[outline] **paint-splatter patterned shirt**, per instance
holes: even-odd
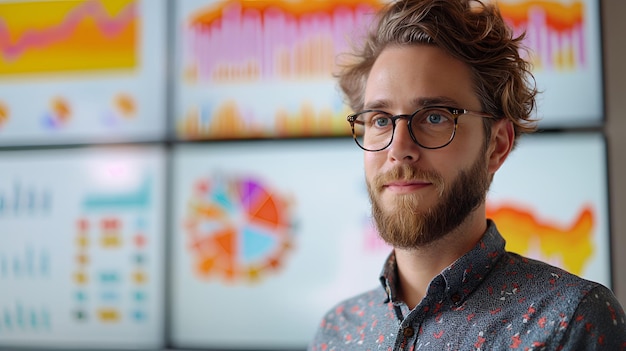
[[[426,294],[421,303],[411,310],[397,298],[397,271],[394,254],[390,255],[381,274],[381,287],[342,302],[325,315],[314,339],[309,346],[309,351],[356,350],[559,350],[626,350],[626,328],[624,311],[611,291],[602,285],[582,279],[552,266],[504,251],[505,242],[491,221],[488,230],[476,247],[443,271],[431,281]]]

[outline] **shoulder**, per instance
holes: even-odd
[[[532,310],[540,319],[553,314],[559,322],[554,325],[556,334],[562,335],[561,344],[565,349],[579,349],[592,350],[599,349],[626,350],[626,318],[622,307],[612,291],[603,285],[592,281],[587,280],[551,265],[512,253],[506,253],[499,262],[498,266],[499,273],[495,276],[505,276],[505,281],[519,284],[520,294],[528,305],[532,306]]]
[[[381,286],[340,302],[327,311],[319,324],[314,338],[309,346],[309,350],[343,350],[350,344],[360,345],[372,343],[372,331],[381,328],[385,329],[387,325],[398,324],[391,304],[386,301],[386,294]]]
[[[565,349],[606,350],[626,350],[626,317],[623,309],[619,302],[611,291],[602,285],[598,284],[584,295],[578,302],[575,312],[569,322],[566,334],[563,339],[563,344]]]
[[[539,303],[567,306],[566,310],[572,309],[576,304],[584,299],[590,292],[607,288],[598,283],[580,277],[564,270],[541,261],[528,258],[514,253],[506,252],[498,262],[497,266],[492,273],[492,279],[503,284],[515,285],[521,294],[530,300]]]
[[[520,281],[530,288],[552,291],[568,291],[571,293],[579,292],[581,297],[596,287],[600,286],[600,284],[582,278],[557,267],[544,262],[532,259],[510,252],[506,252],[498,262],[496,269],[499,275],[505,276],[507,281]]]

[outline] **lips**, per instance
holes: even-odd
[[[384,189],[399,193],[408,193],[422,189],[433,184],[431,183],[432,182],[415,180],[413,181],[395,181],[387,183],[383,185],[383,189]]]

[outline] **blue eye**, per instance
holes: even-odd
[[[444,122],[444,118],[442,115],[433,113],[427,116],[427,122],[433,124],[438,124]]]
[[[375,117],[373,120],[373,124],[378,127],[385,127],[390,125],[391,124],[391,120],[390,118],[385,116],[380,116],[382,117]]]

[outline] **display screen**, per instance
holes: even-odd
[[[542,128],[567,128],[585,126],[600,126],[603,119],[602,53],[599,15],[600,7],[599,0],[495,0],[508,24],[513,28],[516,35],[525,32],[524,44],[530,51],[521,53],[533,64],[533,72],[539,92],[537,114]]]
[[[0,146],[89,143],[159,140],[165,138],[166,124],[165,84],[166,24],[165,0],[97,0],[7,1],[0,1],[0,39],[0,76]]]
[[[358,46],[372,22],[375,13],[386,1],[368,0],[317,1],[313,2],[276,0],[262,1],[228,0],[222,1],[188,0],[176,2],[175,69],[174,134],[180,140],[211,139],[231,139],[349,135],[350,130],[345,120],[350,111],[344,104],[333,76],[350,57],[345,55],[354,46]],[[600,125],[603,117],[601,48],[598,2],[593,0],[558,1],[512,0],[497,0],[502,14],[517,36],[525,32],[523,56],[532,62],[532,71],[539,91],[537,117],[542,128],[564,128]]]
[[[224,139],[345,135],[351,132],[344,118],[349,112],[337,91],[333,73],[336,69],[337,56],[349,49],[349,38],[364,34],[365,27],[372,21],[374,11],[382,6],[378,0],[264,1],[246,1],[232,0],[222,1],[188,0],[176,2],[176,63],[175,134],[180,139]]]
[[[610,286],[611,282],[610,239],[608,185],[606,143],[601,133],[562,133],[528,136],[522,137],[519,144],[496,174],[488,196],[487,215],[495,220],[507,243],[508,250],[553,264],[582,277]]]
[[[171,231],[173,237],[171,319],[172,342],[176,347],[223,348],[304,348],[313,335],[323,314],[342,299],[378,286],[378,276],[391,249],[380,240],[371,219],[369,201],[364,180],[362,152],[350,139],[327,141],[302,141],[255,143],[245,142],[181,146],[174,151],[173,221]],[[507,250],[542,260],[584,277],[611,286],[605,141],[600,133],[525,136],[496,174],[488,196],[488,217],[492,218],[507,241]],[[583,170],[580,166],[580,159],[587,160]]]
[[[164,152],[159,148],[126,147],[106,149],[80,149],[37,151],[0,151],[0,274],[0,346],[22,346],[48,348],[154,348],[163,344],[164,312],[163,272],[165,268],[164,257]]]
[[[171,319],[172,342],[176,347],[243,348],[304,348],[312,336],[323,313],[340,299],[377,286],[377,276],[390,249],[379,240],[369,218],[369,204],[364,179],[361,153],[352,140],[319,141],[285,141],[273,143],[229,143],[226,147],[218,144],[179,146],[174,151],[173,217],[171,232],[173,237]]]

